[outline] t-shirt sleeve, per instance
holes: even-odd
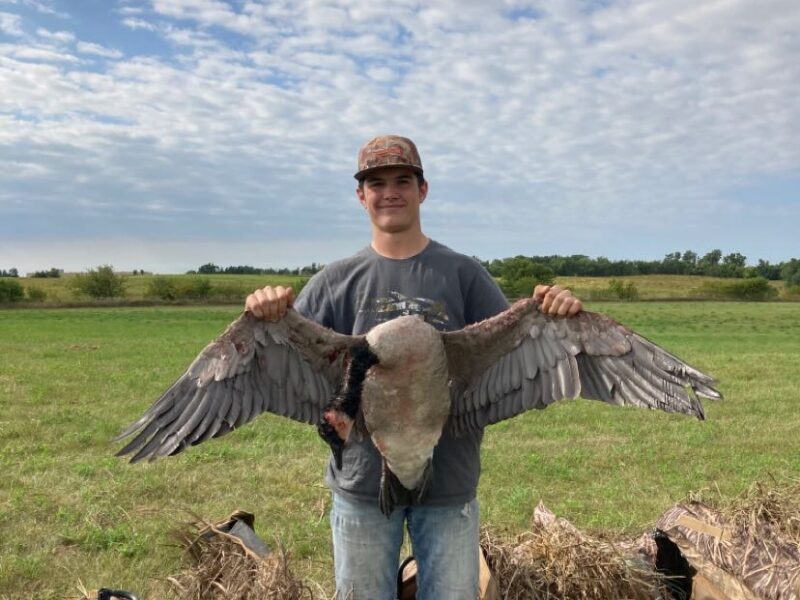
[[[293,308],[302,315],[326,327],[332,328],[333,324],[333,316],[328,288],[323,269],[317,273],[308,281],[294,301]]]
[[[467,324],[475,323],[494,316],[507,309],[510,305],[498,285],[489,273],[482,265],[476,262],[473,275],[465,297],[465,317]]]

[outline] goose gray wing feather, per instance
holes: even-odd
[[[141,417],[117,436],[114,441],[134,436],[116,455],[132,454],[131,462],[176,454],[187,447],[224,434],[247,423],[263,412],[269,412],[307,423],[319,422],[323,408],[341,383],[351,346],[362,338],[338,334],[307,319],[290,309],[281,321],[267,322],[244,313],[198,355],[187,369]]]
[[[721,394],[714,388],[716,381],[657,345],[604,315],[585,311],[569,318],[547,316],[541,313],[535,300],[529,298],[519,301],[501,314],[458,331],[442,333],[448,362],[451,394],[451,411],[448,427],[457,434],[512,417],[530,409],[541,409],[560,399],[582,397],[619,405],[628,405],[688,414],[703,420],[704,410],[698,398],[721,399]]]

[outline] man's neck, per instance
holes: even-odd
[[[409,258],[418,254],[428,245],[429,240],[421,231],[407,232],[400,234],[391,234],[379,231],[373,231],[371,247],[379,254],[384,257],[394,259],[404,259]]]

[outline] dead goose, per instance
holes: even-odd
[[[189,446],[227,433],[266,411],[318,426],[341,467],[341,451],[349,436],[369,435],[383,457],[383,474],[378,502],[386,515],[398,504],[420,501],[425,491],[433,451],[445,426],[457,434],[506,419],[531,409],[541,409],[560,399],[578,397],[688,414],[703,420],[704,410],[698,398],[721,399],[715,380],[605,315],[584,311],[569,319],[541,314],[535,299],[522,299],[501,314],[458,331],[441,333],[417,316],[402,317],[380,324],[363,336],[342,335],[322,327],[290,309],[280,322],[267,322],[244,313],[199,354],[183,375],[135,422],[114,440],[137,434],[117,455],[132,454],[131,462],[177,454]]]

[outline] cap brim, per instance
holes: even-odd
[[[382,169],[393,168],[406,168],[410,169],[419,175],[424,175],[423,169],[415,165],[409,164],[389,164],[387,165],[381,165],[361,170],[354,174],[354,178],[359,181],[369,174]]]

